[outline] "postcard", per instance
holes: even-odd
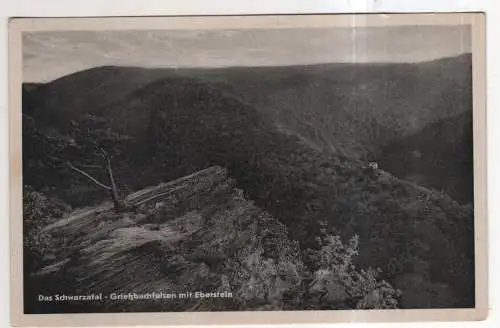
[[[485,34],[484,13],[443,13],[435,14],[387,14],[62,18],[15,18],[10,21],[10,67],[12,291],[12,320],[18,326],[193,324],[262,324],[444,320],[481,320],[487,317]]]

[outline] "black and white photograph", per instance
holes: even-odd
[[[111,28],[31,30],[21,32],[22,74],[21,95],[22,144],[22,258],[22,313],[29,314],[349,310],[469,309],[477,308],[477,235],[474,142],[473,36],[471,23],[421,24],[416,20],[411,24],[280,26],[233,26],[173,28]]]

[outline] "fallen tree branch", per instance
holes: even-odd
[[[91,176],[87,173],[77,168],[70,163],[68,161],[66,164],[73,170],[89,179],[91,181],[99,187],[102,188],[106,190],[111,190],[113,189],[109,186],[103,184]]]

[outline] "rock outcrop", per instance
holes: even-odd
[[[56,256],[51,263],[30,277],[37,294],[81,295],[102,294],[103,301],[87,301],[33,302],[34,312],[57,312],[63,310],[73,312],[85,312],[95,308],[101,311],[164,311],[283,308],[283,294],[292,290],[300,284],[298,257],[292,253],[296,250],[288,238],[286,228],[275,219],[244,198],[242,192],[236,189],[222,167],[212,167],[180,179],[136,192],[127,197],[126,201],[133,209],[127,212],[114,213],[112,203],[105,203],[100,206],[76,211],[44,229],[56,243]],[[152,299],[115,300],[116,297],[144,297],[149,294]],[[208,297],[202,297],[195,292],[210,293]]]

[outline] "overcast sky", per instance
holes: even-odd
[[[471,35],[470,26],[425,26],[346,28],[284,29],[220,30],[199,31],[177,30],[137,31],[84,31],[32,32],[23,34],[23,77],[25,82],[46,82],[71,73],[96,66],[111,65],[150,67],[214,67],[237,66],[273,66],[344,62],[416,62],[456,55],[471,51]]]

